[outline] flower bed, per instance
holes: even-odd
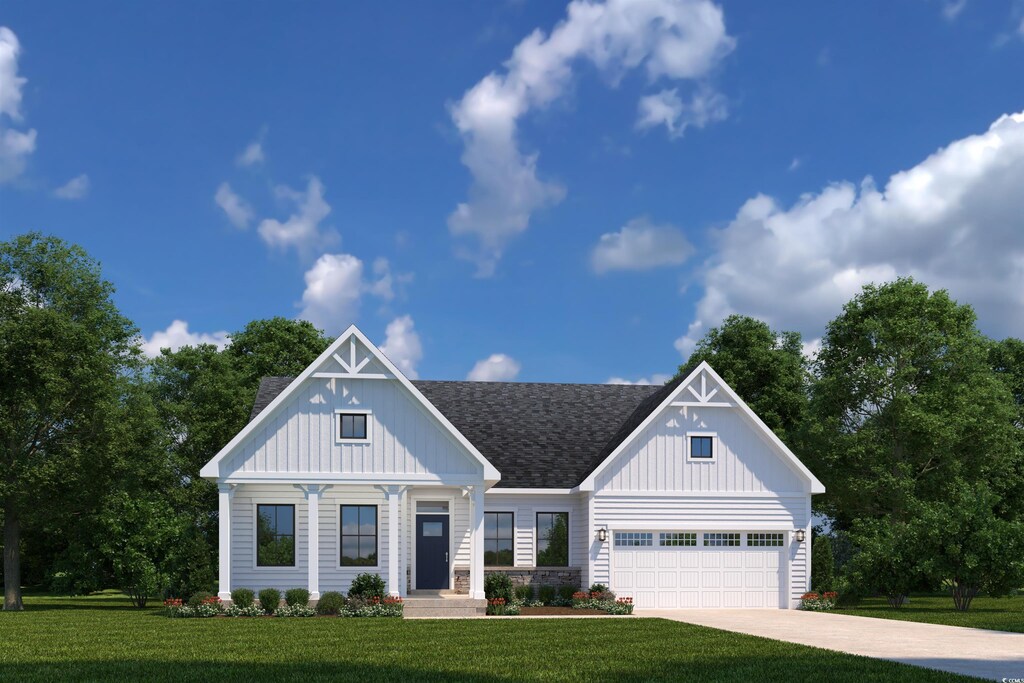
[[[574,593],[572,601],[574,609],[598,610],[613,615],[627,615],[633,613],[633,605],[632,598],[616,598],[615,594],[606,590],[599,590],[587,592],[582,591]]]
[[[488,615],[503,616],[515,616],[521,614],[521,605],[514,601],[508,602],[503,598],[494,598],[489,600],[486,612]]]
[[[810,592],[805,594],[801,598],[801,609],[809,611],[829,611],[835,608],[837,597],[837,592],[824,592],[820,594],[817,592]]]
[[[403,617],[404,602],[398,597],[371,595],[367,596],[353,595],[346,598],[336,593],[331,594],[330,605],[319,611],[309,605],[306,590],[293,589],[290,593],[291,603],[270,608],[274,603],[273,596],[280,594],[276,591],[263,593],[268,606],[253,603],[224,605],[220,598],[206,594],[196,595],[187,603],[177,598],[164,600],[166,615],[176,618],[248,617],[306,618],[319,616],[342,617]]]

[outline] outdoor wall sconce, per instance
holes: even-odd
[[[803,543],[805,539],[805,532],[802,528],[795,531],[795,539],[797,543]]]
[[[608,536],[608,532],[606,528],[602,528],[598,530],[597,535],[599,542],[603,543],[607,542]]]

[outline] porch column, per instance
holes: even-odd
[[[407,597],[409,552],[410,523],[408,486],[403,486],[399,495],[399,511],[401,522],[401,526],[399,538],[399,570],[398,593],[401,598]]]
[[[231,581],[230,577],[231,555],[231,503],[236,485],[222,483],[218,485],[219,519],[219,568],[218,597],[222,600],[226,601],[231,599]]]
[[[393,485],[387,487],[386,494],[388,505],[388,591],[390,596],[398,597],[402,594],[400,579],[400,564],[399,527],[400,523],[399,514],[399,507],[401,488]]]
[[[310,485],[306,488],[307,510],[307,521],[308,575],[307,582],[311,600],[319,600],[320,596],[319,587],[319,501],[324,487],[316,485]]]
[[[470,578],[470,598],[485,599],[484,584],[484,545],[483,541],[484,525],[484,485],[472,486],[471,527],[471,555]]]

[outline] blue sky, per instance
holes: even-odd
[[[335,334],[354,321],[412,376],[586,382],[655,380],[672,372],[702,333],[732,311],[754,315],[814,340],[860,285],[909,273],[976,306],[982,328],[992,336],[1024,335],[1024,3],[1011,1],[832,3],[761,3],[697,0],[558,4],[527,2],[364,3],[8,3],[0,32],[0,238],[38,229],[80,244],[101,261],[123,311],[137,322],[149,348],[222,338],[255,317],[305,316]]]

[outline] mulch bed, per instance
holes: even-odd
[[[601,610],[591,609],[577,609],[570,607],[563,607],[546,606],[542,607],[521,607],[521,615],[605,615],[606,613]]]

